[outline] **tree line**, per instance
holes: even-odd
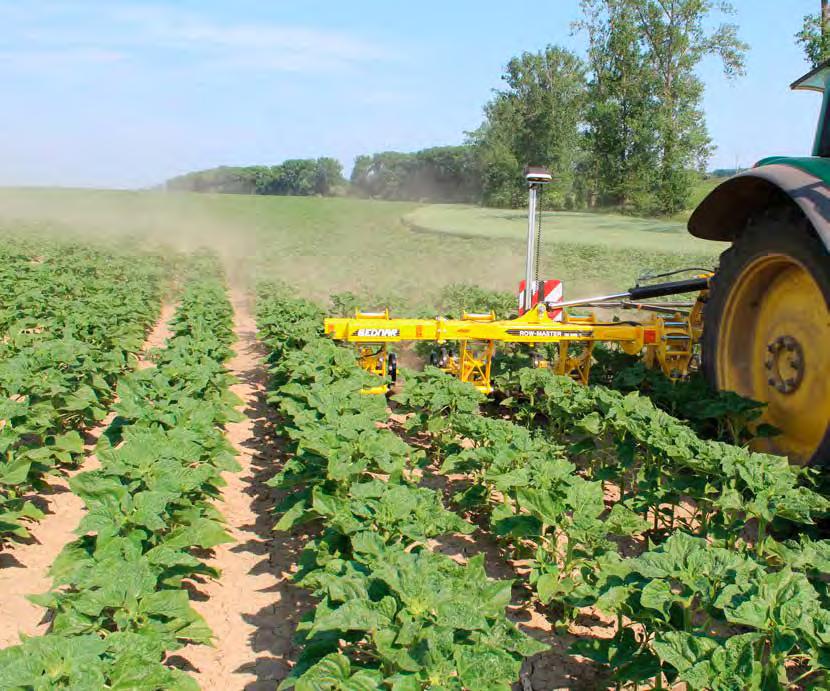
[[[330,158],[288,160],[277,166],[224,166],[185,174],[168,180],[165,189],[172,191],[305,196],[340,196],[348,194],[375,199],[450,202],[479,202],[481,195],[480,176],[477,172],[476,150],[468,145],[432,148],[412,153],[388,152],[356,157],[350,180],[344,179],[342,166],[337,160]]]
[[[165,184],[166,189],[172,191],[204,192],[244,194],[311,196],[315,195],[328,196],[345,192],[346,183],[341,163],[334,158],[322,157],[315,159],[292,159],[275,166],[222,166],[207,170],[191,172],[168,180]]]
[[[482,124],[459,146],[437,147],[411,153],[385,152],[357,157],[348,183],[338,162],[329,158],[287,161],[275,167],[221,168],[189,174],[167,182],[170,189],[265,194],[349,194],[384,199],[482,203],[489,206],[514,207],[525,204],[526,192],[522,174],[525,164],[545,165],[554,173],[554,181],[545,192],[546,207],[574,209],[604,206],[640,214],[671,214],[687,207],[696,179],[704,169],[713,150],[702,108],[704,87],[696,72],[702,59],[713,56],[720,60],[726,79],[743,74],[746,45],[739,39],[736,25],[727,20],[735,9],[723,0],[581,0],[581,18],[572,28],[587,37],[587,53],[584,57],[558,45],[536,52],[526,52],[508,61],[502,77],[503,85],[484,107]]]

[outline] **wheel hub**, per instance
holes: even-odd
[[[798,389],[804,379],[804,349],[798,340],[788,334],[776,338],[766,345],[768,354],[765,363],[765,367],[768,373],[768,384],[782,394],[792,394]]]

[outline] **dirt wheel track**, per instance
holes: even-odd
[[[232,295],[235,316],[236,354],[229,363],[229,370],[240,380],[232,389],[244,402],[244,421],[228,425],[227,436],[237,449],[241,472],[226,475],[227,484],[217,505],[235,542],[217,547],[208,563],[222,572],[219,580],[194,583],[190,589],[194,607],[203,615],[214,634],[215,646],[188,646],[169,658],[170,663],[190,672],[203,689],[273,690],[287,674],[296,651],[292,642],[294,630],[301,616],[311,606],[305,592],[290,584],[291,570],[305,541],[303,537],[275,534],[273,509],[278,494],[264,483],[277,471],[280,455],[266,398],[267,373],[262,361],[264,350],[256,339],[256,328],[248,297],[244,292],[235,290]]]
[[[0,554],[0,648],[20,643],[20,634],[37,635],[45,633],[48,627],[43,608],[28,601],[25,596],[49,591],[52,582],[47,571],[64,546],[76,537],[74,532],[84,513],[84,503],[69,489],[68,480],[79,473],[96,469],[101,465],[94,453],[95,445],[114,418],[114,413],[110,413],[106,418],[85,434],[85,461],[78,468],[48,479],[49,491],[39,493],[33,498],[47,514],[43,519],[30,527],[31,536],[27,541],[9,544]],[[162,346],[170,334],[168,323],[175,311],[175,304],[164,304],[160,317],[146,340],[143,352]],[[149,366],[145,357],[141,357],[138,367]]]

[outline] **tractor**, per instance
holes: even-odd
[[[830,235],[830,60],[792,83],[792,89],[818,91],[824,94],[811,157],[770,157],[719,185],[697,206],[688,223],[688,231],[698,238],[732,242],[721,256],[718,269],[709,282],[708,297],[703,311],[702,368],[711,385],[766,403],[765,420],[781,432],[759,443],[765,451],[786,455],[796,463],[830,464]]]
[[[552,177],[544,167],[527,167],[525,175],[529,191],[527,247],[525,280],[520,283],[518,318],[497,321],[495,314],[466,314],[459,319],[423,319],[391,318],[388,312],[358,312],[351,318],[326,318],[325,331],[331,338],[355,343],[361,366],[379,376],[378,385],[364,391],[373,394],[385,393],[396,372],[395,355],[388,346],[399,341],[432,341],[441,347],[433,364],[486,393],[492,392],[491,367],[497,343],[523,344],[533,351],[532,363],[587,383],[595,343],[611,343],[630,355],[640,354],[648,366],[660,369],[671,380],[681,380],[698,366],[715,389],[732,391],[765,404],[764,420],[779,433],[757,440],[759,450],[784,455],[796,463],[830,464],[830,178],[830,60],[793,83],[793,89],[822,91],[824,99],[811,158],[770,157],[719,185],[697,206],[688,223],[688,232],[699,238],[730,242],[715,272],[678,278],[686,269],[650,278],[674,278],[657,284],[651,281],[614,294],[564,301],[555,281],[539,280],[539,248],[542,216],[538,211],[538,195]],[[602,320],[592,313],[575,317],[565,307],[633,309],[648,314],[643,321]],[[697,293],[692,302],[667,302],[664,297]],[[546,361],[541,346],[554,346],[555,360]]]

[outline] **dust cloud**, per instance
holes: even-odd
[[[16,232],[29,230],[77,240],[81,242],[100,241],[139,247],[144,250],[174,253],[188,253],[204,249],[217,253],[224,263],[231,285],[245,287],[251,282],[250,258],[257,256],[256,233],[237,215],[230,217],[220,204],[210,204],[209,195],[199,195],[197,200],[191,195],[158,191],[124,191],[24,188],[0,188],[0,229]]]

